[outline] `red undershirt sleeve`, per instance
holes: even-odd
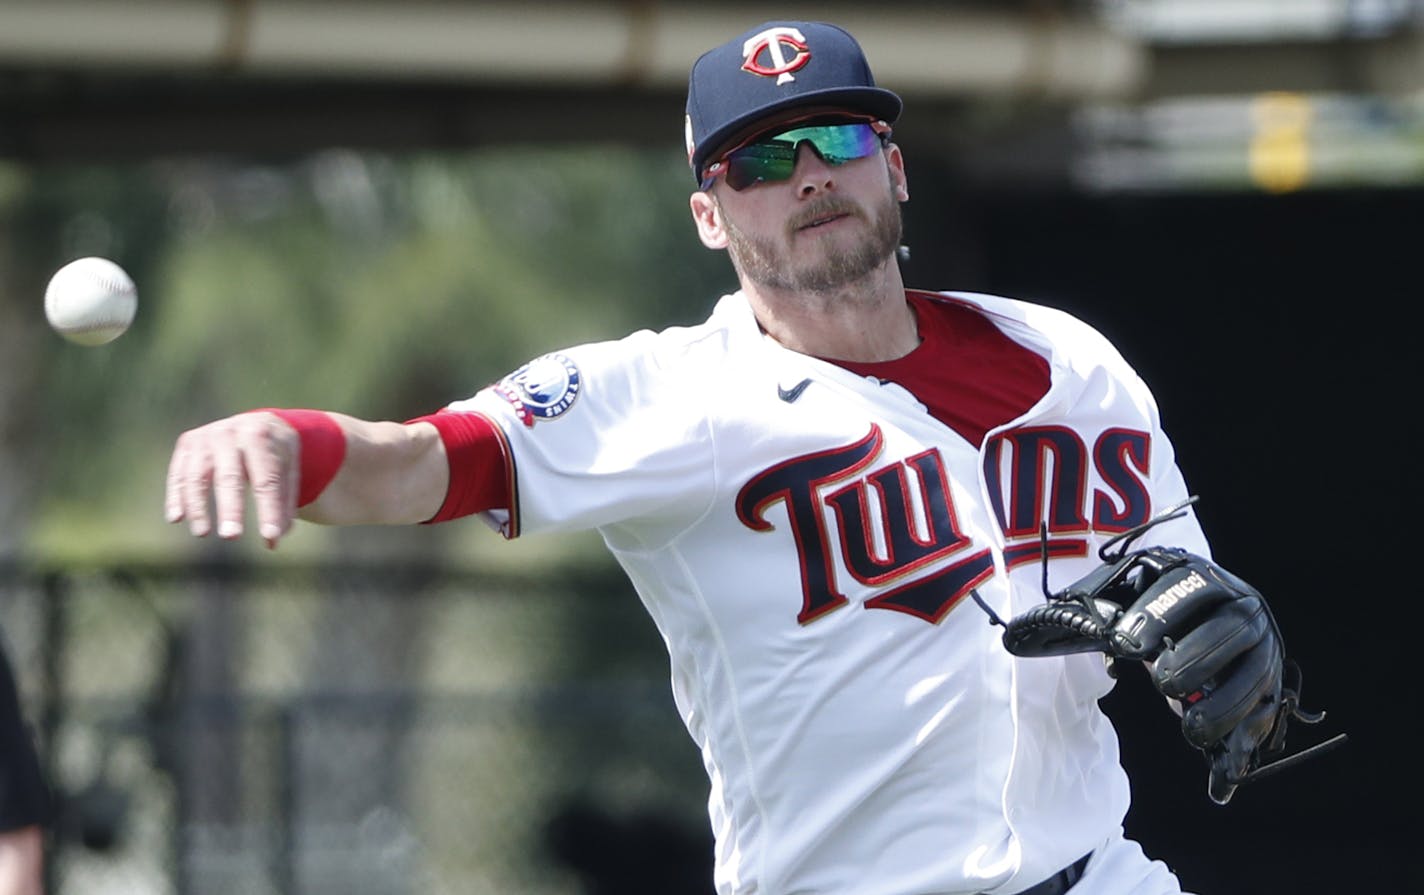
[[[408,420],[407,424],[427,422],[435,426],[444,444],[449,468],[449,482],[445,500],[439,511],[426,524],[448,521],[488,510],[498,509],[511,510],[514,468],[508,443],[500,428],[481,413],[441,410],[436,413]]]

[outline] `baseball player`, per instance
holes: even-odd
[[[11,670],[4,652],[0,649],[0,895],[41,895],[43,888],[43,825],[50,820],[50,792],[41,773],[33,743],[25,727]]]
[[[239,414],[182,434],[171,457],[165,515],[198,536],[240,537],[249,486],[261,537],[274,547],[297,518],[323,523],[437,523],[477,514],[506,537],[595,528],[627,573],[669,648],[675,704],[706,765],[716,846],[715,888],[723,895],[811,893],[1160,895],[1181,892],[1175,875],[1121,832],[1130,796],[1113,729],[1097,705],[1114,683],[1099,652],[1021,659],[985,618],[1013,619],[1101,566],[1101,549],[1128,536],[1181,549],[1209,567],[1211,557],[1149,389],[1100,333],[1063,312],[997,296],[906,289],[897,261],[908,181],[902,150],[890,138],[903,102],[876,84],[859,44],[841,28],[818,22],[768,22],[702,55],[691,68],[686,121],[693,224],[706,247],[729,252],[741,289],[720,299],[706,322],[553,352],[437,412],[404,422],[374,422],[313,410],[267,409]],[[1263,704],[1279,697],[1277,639],[1256,613],[1239,634],[1262,651]],[[1228,799],[1265,732],[1256,723],[1212,780],[1212,797]],[[1194,725],[1224,677],[1176,693]],[[1158,610],[1176,597],[1149,594]]]

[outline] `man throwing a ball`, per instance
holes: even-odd
[[[741,283],[702,324],[552,352],[441,411],[402,422],[375,422],[312,410],[250,410],[182,434],[172,455],[165,512],[199,536],[241,537],[247,489],[255,496],[257,534],[275,547],[297,519],[329,524],[440,523],[476,514],[506,537],[595,528],[623,567],[669,646],[675,702],[708,770],[718,893],[953,894],[1168,895],[1181,892],[1175,875],[1122,835],[1130,795],[1113,729],[1096,703],[1113,685],[1098,654],[1022,659],[1007,652],[982,609],[1007,619],[1043,602],[1042,575],[1058,590],[1099,566],[1098,547],[1189,498],[1151,393],[1117,351],[1091,327],[1057,310],[999,297],[907,289],[896,261],[910,180],[892,133],[902,100],[875,83],[860,45],[841,28],[818,22],[765,22],[702,55],[691,69],[685,130],[692,172],[691,219],[704,245],[727,252]],[[1210,555],[1190,507],[1146,533],[1147,540]]]

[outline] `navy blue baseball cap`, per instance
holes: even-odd
[[[775,21],[764,23],[699,57],[691,69],[686,110],[686,138],[689,161],[696,178],[718,150],[731,149],[738,140],[753,136],[759,122],[799,108],[857,113],[892,124],[902,112],[902,100],[893,92],[876,86],[863,50],[849,33],[835,25],[819,22]]]

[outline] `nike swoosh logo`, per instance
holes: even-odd
[[[813,381],[809,378],[805,378],[790,389],[787,389],[778,384],[777,390],[778,396],[781,400],[787,403],[793,403],[799,398],[806,388]]]

